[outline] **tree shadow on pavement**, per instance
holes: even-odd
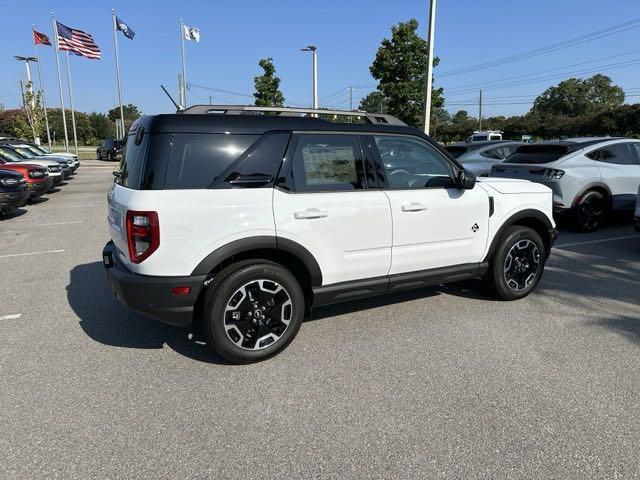
[[[604,328],[618,334],[636,345],[640,346],[640,317],[624,316],[616,316],[618,317],[599,319],[601,320],[595,320],[588,322],[589,326]]]
[[[77,266],[70,271],[70,281],[67,287],[67,295],[69,304],[80,320],[80,326],[87,335],[94,340],[105,345],[117,347],[137,349],[162,349],[166,345],[178,353],[194,360],[209,363],[227,364],[224,360],[211,352],[206,345],[189,339],[187,329],[175,327],[161,323],[129,310],[120,304],[108,285],[105,269],[101,261]]]

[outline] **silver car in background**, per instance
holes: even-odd
[[[640,232],[640,187],[639,187],[637,196],[636,203],[634,218],[634,229],[639,232]]]
[[[520,146],[524,144],[521,142],[499,141],[487,141],[489,142],[461,143],[451,144],[443,147],[460,163],[464,166],[466,170],[470,171],[477,177],[489,175],[493,166],[504,161],[509,156]]]
[[[640,140],[606,137],[608,138],[581,138],[522,145],[503,163],[492,167],[491,176],[526,179],[532,181],[545,184],[553,190],[553,201],[554,213],[571,217],[579,230],[586,232],[597,230],[610,210],[623,210],[634,211],[640,180]]]

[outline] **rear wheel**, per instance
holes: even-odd
[[[530,294],[536,287],[542,275],[547,256],[544,244],[539,234],[532,229],[524,226],[515,225],[508,228],[502,236],[491,261],[489,270],[485,278],[492,293],[500,299],[509,300],[514,300],[522,298]]]
[[[576,228],[582,232],[593,232],[602,224],[606,216],[607,210],[607,199],[602,193],[594,190],[586,193],[582,198],[579,204],[575,207],[574,220]]]
[[[265,359],[281,351],[293,340],[302,323],[305,309],[303,292],[295,277],[280,265],[261,260],[222,273],[220,283],[211,285],[204,303],[204,333],[210,347],[218,354],[233,363],[249,363]]]

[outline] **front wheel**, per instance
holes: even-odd
[[[293,340],[299,329],[303,320],[305,309],[304,294],[295,277],[280,265],[260,260],[222,273],[220,283],[211,285],[205,300],[204,316],[204,330],[207,342],[216,353],[233,363],[248,363],[263,360],[283,350]]]
[[[531,228],[516,225],[508,228],[502,236],[490,263],[490,267],[485,279],[493,293],[499,298],[505,300],[514,300],[522,298],[528,295],[534,290],[542,275],[547,256],[545,247],[540,235]]]

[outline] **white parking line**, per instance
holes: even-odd
[[[20,318],[22,314],[14,314],[10,315],[7,315],[0,317],[0,321],[5,320],[11,320]]]
[[[19,257],[26,256],[39,255],[57,253],[61,253],[67,251],[64,249],[60,249],[58,250],[54,250],[35,252],[22,253],[14,254],[10,254],[0,255],[0,259],[5,258]]]
[[[603,243],[613,241],[625,240],[630,239],[640,239],[640,235],[631,235],[601,239],[586,241],[570,243],[564,244],[554,245],[554,247],[559,249],[563,248],[570,247]]]
[[[77,224],[81,224],[84,222],[82,221],[64,221],[60,222],[56,222],[39,224],[35,224],[32,226],[45,227],[53,226],[66,225]]]

